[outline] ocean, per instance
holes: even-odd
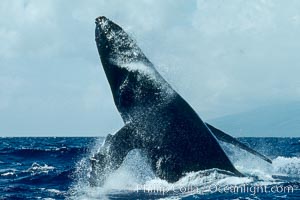
[[[89,158],[102,144],[104,138],[80,137],[76,138],[70,137],[2,137],[0,141],[0,200],[9,199],[15,200],[22,199],[43,199],[47,200],[58,199],[154,199],[270,199],[300,199],[300,138],[238,138],[243,142],[272,159],[273,165],[231,145],[220,143],[238,170],[247,175],[246,177],[234,177],[214,169],[188,173],[177,182],[172,184],[158,178],[154,175],[142,154],[137,150],[131,151],[119,169],[108,178],[102,187],[90,187],[88,180],[90,168]]]

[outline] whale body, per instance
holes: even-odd
[[[119,26],[103,16],[96,19],[95,39],[102,64],[112,92],[114,102],[124,122],[124,127],[113,135],[108,135],[99,151],[91,159],[92,166],[91,179],[90,181],[92,185],[101,184],[107,175],[118,168],[122,163],[128,152],[134,149],[141,149],[147,157],[154,173],[160,178],[172,182],[178,181],[185,173],[196,171],[216,168],[227,172],[236,176],[244,176],[233,165],[219,143],[218,139],[235,145],[259,156],[270,163],[269,159],[255,151],[218,129],[208,124],[204,123],[198,115],[193,109],[169,84],[159,73],[130,36]]]

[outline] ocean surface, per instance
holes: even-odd
[[[64,138],[60,137],[20,138],[0,137],[0,199],[10,199],[14,200],[23,199],[137,199],[257,199],[300,199],[300,138],[238,138],[243,142],[272,159],[273,165],[231,145],[221,144],[238,170],[239,170],[248,176],[241,178],[230,176],[215,169],[188,173],[176,183],[170,184],[156,177],[151,170],[146,159],[138,150],[131,151],[120,168],[108,178],[102,187],[91,187],[88,182],[90,168],[89,158],[101,145],[104,138]]]

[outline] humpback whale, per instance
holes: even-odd
[[[105,17],[101,16],[96,19],[95,39],[103,68],[110,86],[114,102],[124,122],[124,127],[112,135],[108,135],[98,152],[93,155],[90,159],[92,168],[90,182],[93,185],[101,184],[109,173],[117,169],[122,163],[128,152],[134,149],[141,149],[147,157],[150,165],[156,176],[169,182],[174,182],[180,179],[185,173],[213,168],[222,170],[236,176],[245,176],[236,169],[220,145],[218,140],[233,144],[254,154],[269,162],[270,160],[256,151],[251,149],[234,138],[220,130],[202,121],[198,115],[194,110],[169,84],[158,72],[135,42],[121,27]]]

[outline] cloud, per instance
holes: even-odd
[[[120,0],[104,1],[105,0],[69,1],[48,0],[40,1],[17,1],[3,0],[0,4],[0,42],[0,68],[2,80],[7,84],[0,84],[1,119],[8,123],[0,129],[0,134],[8,132],[14,134],[43,133],[50,135],[85,135],[85,130],[91,135],[107,135],[123,124],[113,104],[108,84],[101,65],[94,41],[94,19],[100,15],[104,15],[118,23],[130,33],[172,86],[184,96],[200,114],[205,119],[217,117],[246,110],[268,104],[298,100],[300,96],[300,84],[298,76],[300,67],[298,53],[300,49],[299,37],[300,31],[299,14],[300,2],[295,0],[289,2],[262,0],[245,1],[237,0],[228,2],[217,0],[195,0],[187,1],[183,0],[171,1],[129,0],[125,2]]]

